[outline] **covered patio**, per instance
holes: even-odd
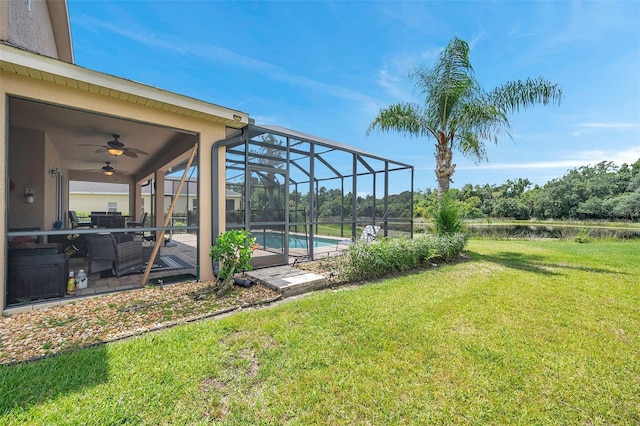
[[[0,45],[0,89],[4,101],[0,107],[0,133],[4,135],[0,150],[3,163],[1,199],[7,213],[0,220],[0,254],[5,266],[1,269],[3,290],[0,294],[0,307],[59,297],[68,297],[60,282],[66,283],[69,271],[77,272],[81,268],[90,275],[88,292],[118,289],[128,285],[144,285],[138,265],[144,268],[159,232],[189,235],[188,256],[177,263],[181,272],[212,280],[213,272],[208,254],[213,238],[211,231],[211,180],[199,176],[208,176],[211,170],[208,153],[215,141],[225,138],[229,129],[240,129],[249,122],[248,114],[91,70],[6,45]],[[69,201],[69,181],[126,184],[129,188],[127,201],[112,209],[109,204],[93,215],[103,214],[105,220],[91,226],[73,227],[68,213],[76,208]],[[197,184],[195,197],[186,215],[193,221],[179,223],[171,220],[170,201],[164,196],[156,196],[156,188],[163,188],[166,175],[181,176],[192,153],[195,158],[188,174]],[[112,236],[115,244],[134,249],[135,260],[128,271],[114,271],[106,267],[94,272],[90,263],[97,258],[79,241],[93,235]],[[170,263],[174,248],[161,242],[160,255]],[[143,205],[142,187],[151,188],[151,204]],[[175,264],[159,266],[169,275],[176,274]],[[133,227],[130,223],[138,221],[144,211],[147,215],[144,224]],[[149,279],[160,277],[161,273],[151,272]],[[15,291],[27,287],[41,287],[45,288]]]

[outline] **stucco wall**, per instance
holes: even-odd
[[[45,230],[45,200],[49,194],[44,186],[45,134],[41,132],[16,128],[11,128],[10,132],[9,149],[9,176],[15,185],[14,190],[9,192],[8,229],[19,228],[29,228],[36,227]],[[27,186],[32,187],[35,191],[34,203],[30,204],[26,203],[24,195]]]
[[[117,211],[122,213],[124,215],[129,215],[129,199],[128,194],[106,194],[69,194],[69,210],[74,210],[78,212],[90,213],[92,211],[108,211],[108,206],[109,202],[117,202]]]
[[[8,42],[13,44],[44,55],[56,58],[59,57],[48,7],[45,0],[32,0],[28,2],[25,0],[8,0],[8,17],[9,21],[8,30]],[[30,11],[28,5],[30,2]]]
[[[56,178],[48,172],[51,169],[60,168],[60,155],[54,147],[47,134],[44,134],[44,155],[43,162],[41,169],[44,175],[44,198],[43,196],[44,206],[43,214],[44,216],[43,229],[52,229],[54,223],[57,219],[57,214],[56,209],[58,197],[62,197],[62,194],[57,194],[56,182]]]
[[[129,198],[127,194],[104,193],[69,193],[69,209],[72,210],[89,213],[92,211],[107,211],[109,202],[117,202],[118,211],[128,215],[129,213]],[[173,215],[176,216],[185,216],[187,197],[184,195],[178,199]],[[143,195],[145,212],[151,213],[151,197],[148,195]],[[165,213],[167,212],[172,201],[172,197],[164,196]],[[192,204],[192,200],[197,198],[194,196],[189,196],[188,202],[190,211]]]

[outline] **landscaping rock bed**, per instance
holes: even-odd
[[[214,282],[187,282],[176,284],[147,288],[80,299],[65,305],[33,310],[0,318],[0,364],[9,364],[51,356],[61,352],[116,340],[150,331],[204,318],[235,310],[269,303],[279,299],[280,295],[260,284],[247,288],[235,286],[227,297],[217,298],[212,290]]]

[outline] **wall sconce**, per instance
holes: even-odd
[[[31,187],[26,187],[24,193],[24,195],[26,203],[31,204],[34,202],[35,192],[33,188]]]

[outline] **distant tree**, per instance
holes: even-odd
[[[452,161],[454,149],[477,162],[486,159],[485,140],[497,142],[499,134],[510,130],[507,114],[537,104],[560,103],[562,96],[562,88],[542,78],[512,81],[487,92],[482,89],[474,77],[469,57],[469,45],[455,36],[441,54],[434,68],[419,67],[410,76],[415,86],[425,98],[422,106],[415,103],[397,103],[381,110],[368,129],[367,134],[376,129],[384,132],[395,131],[417,137],[435,137],[436,173],[439,196],[449,189],[456,166]]]
[[[616,200],[627,192],[633,192],[628,189],[634,168],[624,164],[619,167],[611,162],[604,161],[594,165],[584,166],[571,170],[561,178],[554,179],[545,184],[536,203],[533,215],[540,218],[551,218],[604,219],[621,215],[615,211]]]
[[[627,188],[628,191],[616,200],[616,204],[613,210],[614,214],[620,217],[628,218],[633,221],[640,218],[640,169],[637,174],[631,178]],[[640,166],[640,159],[634,165]]]
[[[517,198],[503,197],[496,202],[494,208],[493,212],[493,216],[498,217],[505,217],[517,219],[522,220],[529,219],[529,211],[524,204],[520,203]]]
[[[411,191],[404,191],[398,194],[393,194],[389,195],[388,200],[388,209],[386,213],[386,218],[409,218],[413,216],[411,210],[411,199],[412,195]],[[383,200],[379,200],[378,203],[379,205],[383,205]]]
[[[518,178],[518,179],[514,181],[508,179],[505,184],[501,186],[502,191],[504,197],[513,198],[519,198],[523,195],[527,188],[531,186],[531,182],[527,179]]]

